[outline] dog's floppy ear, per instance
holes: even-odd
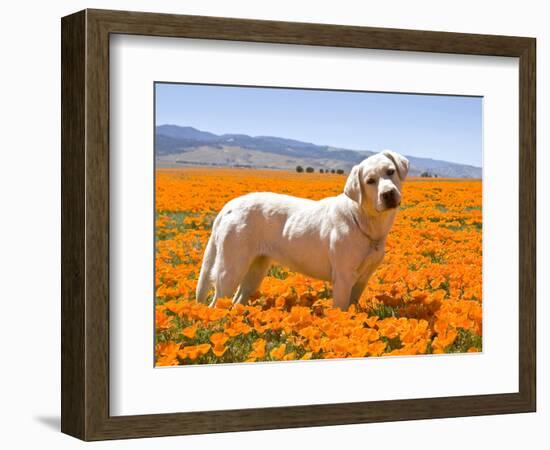
[[[360,204],[362,203],[362,194],[361,175],[362,171],[360,165],[355,165],[351,170],[346,182],[344,189],[344,194],[354,201]]]
[[[409,170],[409,163],[408,159],[401,155],[393,151],[389,150],[384,150],[382,153],[390,159],[395,165],[400,178],[403,182],[406,178]]]

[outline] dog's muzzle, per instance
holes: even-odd
[[[391,189],[381,194],[384,204],[387,209],[390,209],[395,208],[399,206],[401,201],[398,193],[395,189]]]

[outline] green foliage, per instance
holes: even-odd
[[[269,269],[267,275],[268,276],[278,279],[282,280],[286,279],[289,275],[288,272],[283,269],[282,266],[273,264]]]
[[[443,264],[447,263],[443,255],[435,252],[436,251],[430,250],[432,251],[427,251],[420,253],[425,257],[430,258],[432,264]]]
[[[399,336],[397,336],[393,338],[389,338],[385,336],[381,336],[380,339],[381,340],[386,343],[386,352],[390,352],[394,350],[402,348],[403,346]]]
[[[472,331],[461,328],[457,329],[458,334],[453,344],[444,349],[446,353],[465,353],[469,348],[473,347],[477,349],[478,351],[482,351],[482,337],[476,334]]]
[[[369,317],[370,316],[376,316],[380,318],[381,320],[386,318],[393,317],[397,317],[397,315],[396,310],[392,307],[381,303],[375,307],[368,310]]]

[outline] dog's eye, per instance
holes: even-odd
[[[376,180],[373,178],[368,178],[367,180],[367,184],[374,184]]]
[[[395,170],[393,169],[388,169],[387,174],[387,175],[392,176],[395,172]]]

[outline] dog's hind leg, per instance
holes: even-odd
[[[269,269],[271,262],[270,258],[263,256],[258,256],[251,264],[246,274],[241,282],[237,291],[233,299],[233,303],[247,303],[250,296],[256,292],[260,286],[263,279],[266,275]]]
[[[251,264],[252,258],[245,252],[239,251],[239,249],[232,246],[226,241],[223,250],[217,254],[214,280],[215,288],[215,296],[210,306],[214,306],[218,298],[223,298],[232,297],[246,274]]]
[[[201,303],[206,303],[208,295],[208,292],[212,285],[212,270],[216,257],[216,247],[213,236],[211,236],[207,244],[201,268],[196,290],[196,300]]]
[[[222,270],[218,275],[215,281],[215,294],[210,306],[211,307],[215,306],[216,303],[219,298],[225,298],[232,297],[236,290],[242,277],[244,276],[243,271],[237,272],[234,267],[230,270]]]

